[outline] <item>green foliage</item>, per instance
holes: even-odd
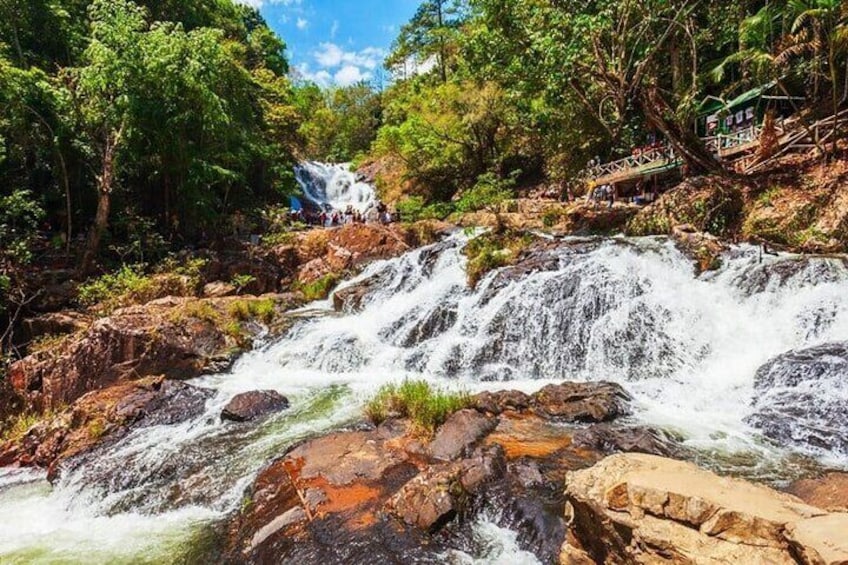
[[[276,316],[275,302],[271,299],[264,299],[262,300],[238,300],[231,303],[228,308],[228,314],[237,321],[247,321],[253,319],[257,319],[270,324]]]
[[[512,175],[506,179],[502,179],[491,173],[485,173],[479,177],[476,184],[470,189],[462,193],[455,206],[458,212],[465,213],[476,211],[496,206],[514,197],[514,190],[516,174]]]
[[[281,198],[295,190],[292,168],[301,118],[294,103],[283,42],[270,30],[257,10],[224,0],[209,2],[163,2],[119,0],[17,0],[0,5],[0,199],[28,189],[30,202],[44,205],[50,222],[71,236],[94,222],[97,204],[106,203],[96,224],[112,254],[125,263],[157,261],[177,236],[197,236],[228,214]]]
[[[92,307],[101,314],[105,315],[119,308],[146,303],[152,300],[166,296],[194,296],[201,279],[201,272],[206,263],[204,259],[192,259],[179,266],[169,261],[160,266],[156,274],[147,274],[143,265],[124,265],[116,271],[90,280],[78,288],[78,301],[85,306]]]
[[[427,205],[421,196],[412,196],[403,199],[396,204],[396,208],[400,215],[401,221],[409,223],[413,223],[423,220],[444,220],[454,212],[455,208],[453,204],[448,202],[435,202]]]
[[[17,441],[23,438],[31,428],[43,421],[50,418],[51,414],[42,415],[30,412],[24,412],[6,422],[0,431],[0,444]]]
[[[0,196],[0,268],[5,263],[26,264],[31,258],[32,246],[38,235],[39,222],[44,218],[44,210],[34,201],[32,193],[22,190],[18,190],[7,196]]]
[[[305,155],[309,159],[339,162],[349,162],[369,151],[382,121],[382,96],[364,81],[350,86],[338,87],[323,91],[314,83],[305,83],[295,87],[294,98],[295,105],[302,119],[302,123],[298,131],[304,143]]]
[[[339,275],[335,274],[328,274],[310,283],[303,283],[299,281],[293,285],[293,290],[301,292],[307,301],[311,301],[322,300],[328,297],[333,288],[337,285],[340,279]]]
[[[417,433],[430,437],[440,425],[453,413],[470,406],[471,398],[466,392],[451,392],[434,386],[423,380],[405,380],[401,383],[384,385],[365,405],[365,416],[372,422],[378,425],[387,419],[393,417],[409,419]]]
[[[230,284],[236,288],[236,294],[240,294],[244,289],[257,280],[253,275],[247,274],[240,274],[236,275],[231,279]]]
[[[474,288],[488,272],[514,263],[533,241],[533,237],[527,233],[507,231],[502,233],[498,233],[490,231],[482,234],[470,240],[463,251],[467,258],[466,272],[469,286]]]

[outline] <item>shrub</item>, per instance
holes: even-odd
[[[406,418],[410,420],[416,432],[422,435],[432,435],[438,427],[454,412],[470,406],[472,398],[465,392],[450,392],[434,386],[423,380],[405,380],[400,384],[389,384],[381,387],[373,398],[369,400],[365,407],[365,415],[369,420],[378,425],[390,417]]]
[[[80,286],[78,290],[78,301],[85,306],[97,306],[96,310],[104,316],[116,309],[136,304],[142,304],[166,296],[194,296],[202,279],[202,270],[206,264],[205,259],[192,259],[178,265],[175,259],[168,259],[156,269],[156,274],[151,275],[145,274],[143,265],[123,265],[118,271],[95,278]]]
[[[548,228],[552,228],[561,221],[564,216],[564,210],[560,209],[548,209],[543,213],[542,218],[542,223],[544,227]]]
[[[399,201],[396,205],[396,208],[400,216],[401,221],[411,223],[416,222],[421,219],[422,214],[425,207],[425,203],[424,198],[417,196],[411,196]]]
[[[460,198],[456,201],[455,208],[461,213],[473,212],[497,205],[512,198],[514,194],[515,181],[516,175],[514,174],[504,180],[493,173],[487,173],[478,177],[477,183],[470,189],[463,192]]]

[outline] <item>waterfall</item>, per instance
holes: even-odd
[[[692,449],[729,454],[750,453],[755,460],[778,461],[797,451],[848,468],[848,454],[772,444],[747,422],[756,409],[755,375],[765,363],[789,351],[848,340],[848,267],[839,257],[760,256],[755,247],[739,246],[726,253],[721,270],[696,277],[690,260],[665,238],[570,240],[547,250],[546,269],[528,274],[505,269],[488,274],[474,290],[467,288],[463,248],[469,235],[457,234],[444,241],[371,266],[338,289],[368,285],[357,309],[336,313],[330,300],[314,303],[294,314],[298,321],[285,336],[244,356],[228,374],[204,377],[192,383],[216,391],[201,417],[181,424],[140,429],[111,446],[69,465],[52,489],[37,472],[0,470],[0,515],[16,517],[0,528],[0,561],[29,562],[60,556],[65,560],[156,562],[202,540],[205,529],[239,506],[243,490],[265,463],[296,441],[356,420],[365,399],[381,384],[412,376],[471,391],[510,388],[534,391],[547,382],[567,380],[612,380],[621,383],[634,398],[634,420],[676,432]],[[293,408],[255,427],[220,423],[220,408],[238,392],[274,388],[291,399]],[[481,522],[479,536],[500,536],[505,556],[517,551],[504,534]],[[339,192],[309,188],[318,202],[339,202]],[[822,381],[838,397],[845,397],[846,380]]]
[[[363,213],[376,204],[376,196],[374,187],[364,182],[359,181],[354,173],[350,171],[350,164],[330,164],[314,162],[305,162],[298,165],[295,169],[295,176],[305,196],[319,208],[344,211],[349,205]]]

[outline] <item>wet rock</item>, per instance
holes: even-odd
[[[288,399],[272,389],[266,391],[253,391],[236,395],[224,408],[221,414],[221,419],[237,422],[246,422],[286,409],[289,405]]]
[[[432,457],[442,460],[454,460],[462,455],[495,428],[497,424],[497,419],[485,416],[474,410],[466,409],[452,414],[439,428],[429,447],[429,451]]]
[[[775,358],[764,365],[756,372],[754,380],[755,397],[753,401],[754,412],[746,421],[759,429],[768,437],[783,445],[792,445],[809,449],[820,449],[848,453],[848,414],[845,410],[845,399],[848,395],[848,342],[838,342],[786,353]]]
[[[548,385],[532,395],[533,409],[541,415],[572,422],[600,422],[609,421],[628,413],[627,404],[629,397],[622,387],[614,383],[602,382],[578,383],[566,383]]]
[[[848,512],[848,473],[834,472],[827,474],[820,478],[804,479],[794,482],[787,488],[787,492],[796,496],[809,504],[832,511]]]
[[[831,515],[792,496],[737,479],[719,477],[692,464],[644,454],[620,454],[608,457],[592,468],[569,473],[566,482],[571,522],[568,545],[579,555],[586,554],[597,562],[680,563],[734,562],[745,563],[797,563],[793,555],[836,555],[848,549],[845,537],[834,533],[847,515]],[[811,559],[806,563],[834,562]]]
[[[0,464],[44,467],[50,470],[49,477],[55,478],[60,464],[69,459],[87,453],[103,443],[116,440],[135,428],[156,425],[170,425],[185,421],[203,413],[206,402],[212,395],[212,391],[169,380],[159,376],[116,385],[84,395],[69,407],[37,424],[20,441],[8,443],[0,448]]]
[[[473,405],[478,411],[486,413],[498,415],[508,410],[520,412],[529,408],[531,404],[531,397],[523,392],[512,390],[507,391],[489,392],[488,391],[477,394],[473,399]]]
[[[404,485],[386,504],[386,508],[407,524],[433,533],[463,510],[467,506],[469,498],[485,483],[502,475],[505,465],[503,451],[496,445],[476,450],[469,458],[455,463],[435,466],[431,467]]]
[[[346,312],[350,313],[359,311],[362,307],[364,301],[367,296],[376,290],[384,286],[388,281],[388,273],[380,273],[367,278],[355,284],[348,285],[341,289],[334,291],[333,296],[334,309],[338,312]]]
[[[577,430],[574,434],[572,440],[575,447],[589,448],[603,453],[630,452],[669,456],[678,453],[679,449],[667,435],[660,431],[644,427],[629,427],[621,428],[606,424],[596,424],[584,429]]]
[[[420,472],[406,449],[411,440],[407,433],[407,424],[391,420],[374,430],[337,432],[301,443],[261,472],[247,494],[251,502],[232,524],[228,546],[233,562],[276,562],[324,551],[339,544],[373,544],[383,546],[377,539],[382,509],[389,497]],[[306,521],[281,518],[296,508],[301,508],[306,517]],[[392,535],[398,537],[401,533],[393,531]]]
[[[718,269],[721,265],[721,257],[728,247],[716,237],[707,233],[697,231],[692,225],[685,224],[672,227],[671,237],[688,257],[694,261],[698,273]]]

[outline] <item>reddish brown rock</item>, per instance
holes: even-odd
[[[464,509],[480,486],[489,481],[501,477],[505,468],[505,461],[502,449],[498,446],[490,446],[475,451],[469,458],[455,463],[432,466],[404,485],[386,504],[386,509],[396,515],[407,524],[429,532],[434,532]]]
[[[373,224],[352,224],[335,229],[325,230],[316,230],[300,235],[295,245],[300,263],[296,279],[304,283],[309,283],[331,274],[337,274],[358,268],[369,262],[398,256],[410,250],[415,242],[414,235],[397,225],[385,226]]]
[[[246,422],[286,409],[289,405],[288,399],[275,391],[254,391],[236,395],[224,408],[221,415],[221,419],[237,422]]]
[[[626,404],[629,397],[622,387],[614,383],[602,382],[589,382],[587,383],[564,383],[557,385],[548,385],[532,395],[533,407],[536,412],[544,416],[572,422],[603,422],[612,420],[628,413]]]
[[[809,504],[833,511],[848,512],[848,473],[833,472],[818,478],[800,480],[793,483],[788,487],[787,491],[803,500]]]
[[[522,392],[513,390],[508,391],[488,392],[483,392],[476,395],[473,399],[473,406],[479,411],[486,413],[497,415],[509,410],[516,411],[523,411],[529,408],[532,402],[530,396]]]
[[[429,453],[436,459],[449,461],[460,457],[495,428],[497,424],[497,419],[483,415],[474,410],[466,409],[452,414],[439,428],[429,446]]]
[[[267,298],[245,297],[201,300],[188,298],[166,298],[143,305],[125,308],[95,322],[86,330],[62,342],[59,348],[34,354],[12,365],[9,372],[9,379],[16,391],[26,397],[30,405],[41,410],[70,403],[87,392],[100,389],[119,381],[163,374],[170,379],[186,379],[227,368],[236,352],[245,346],[246,335],[233,335],[231,329],[233,314],[230,310],[234,301],[245,302],[270,299],[274,301],[276,311],[280,313],[300,303],[295,295],[275,295]]]

